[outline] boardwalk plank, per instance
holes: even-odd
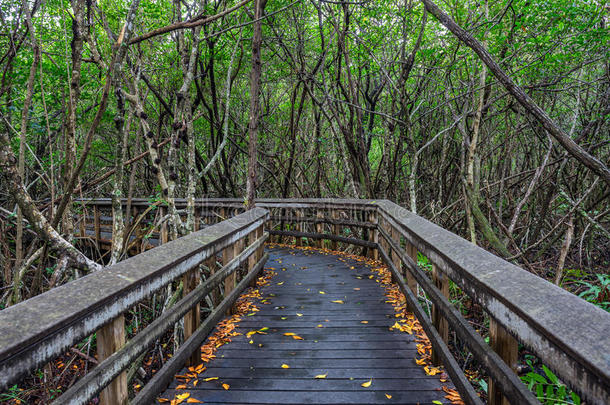
[[[393,307],[386,302],[385,291],[376,281],[376,274],[371,272],[369,267],[351,259],[300,250],[271,249],[267,267],[272,267],[278,273],[268,286],[261,289],[262,300],[257,304],[261,311],[242,317],[236,329],[240,334],[217,350],[216,357],[208,363],[206,371],[200,374],[196,386],[190,380],[186,390],[173,390],[181,382],[175,381],[161,397],[172,399],[177,394],[190,393],[190,397],[212,404],[385,404],[391,403],[414,404],[430,404],[434,401],[446,402],[438,376],[429,376],[414,361],[417,355],[414,336],[389,329],[397,321]],[[247,338],[245,333],[267,327],[266,334],[255,334]],[[294,333],[304,340],[295,340],[283,333]],[[372,386],[364,388],[360,385],[373,378]],[[319,374],[327,374],[326,379],[314,379]],[[217,381],[203,381],[210,377],[218,377]],[[222,384],[229,384],[229,390],[223,389]],[[340,299],[343,303],[331,302]],[[281,368],[284,363],[290,368]]]

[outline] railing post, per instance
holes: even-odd
[[[168,242],[168,232],[167,221],[163,221],[161,225],[160,232],[160,237],[159,244],[164,244]],[[160,215],[161,219],[165,216],[165,212],[166,212],[165,208],[161,207],[160,210]]]
[[[324,233],[324,224],[325,223],[321,222],[324,218],[324,213],[322,210],[318,209],[316,213],[316,218],[318,221],[316,224],[316,231],[319,235],[320,234]],[[319,239],[316,244],[318,248],[323,248],[324,246],[324,241],[323,239]]]
[[[434,326],[437,330],[443,341],[447,344],[449,339],[449,332],[448,323],[436,305],[432,305],[432,321]],[[435,264],[432,264],[432,272],[433,280],[436,286],[445,297],[449,299],[449,281],[447,275],[443,272],[439,270]],[[436,350],[432,350],[432,361],[434,365],[441,365],[441,361]]]
[[[197,329],[200,323],[200,305],[198,302],[195,307],[185,314],[184,319],[184,340],[188,339]],[[199,270],[199,266],[196,267],[183,275],[183,297],[187,295],[196,288],[200,281]],[[196,350],[187,361],[185,366],[193,366],[198,365],[201,361],[200,353]]]
[[[301,209],[297,209],[296,211],[295,209],[296,219],[295,229],[298,233],[302,231],[303,225],[299,220],[303,217],[303,213]],[[301,246],[302,244],[302,238],[298,237],[295,237],[295,246]]]
[[[211,276],[215,274],[217,265],[216,262],[217,258],[215,253],[211,257],[206,260],[205,264],[208,268],[210,272],[209,276],[212,277]],[[211,300],[214,307],[216,307],[220,301],[219,297],[220,287],[218,286],[212,290],[211,295]]]
[[[200,227],[200,208],[195,206],[194,209],[194,232],[199,231]]]
[[[341,233],[341,228],[339,224],[333,223],[332,227],[332,231],[334,235],[339,236]],[[331,215],[333,222],[335,222],[339,220],[339,213],[337,210],[333,209],[332,211],[331,209]],[[337,250],[337,245],[338,247],[337,241],[331,241],[331,249],[333,250]]]
[[[83,206],[83,210],[81,214],[81,218],[79,223],[80,235],[80,236],[84,238],[86,235],[86,229],[85,231],[86,225],[86,219],[85,210]]]
[[[408,267],[406,273],[406,278],[407,284],[417,298],[417,281],[409,270]],[[406,252],[409,257],[413,260],[416,266],[418,265],[417,248],[407,240],[406,247]]]
[[[125,343],[124,315],[121,314],[109,323],[105,325],[96,332],[97,342],[98,361],[101,362],[122,347]],[[120,405],[127,404],[128,397],[127,382],[127,376],[126,372],[122,372],[119,376],[112,381],[108,386],[101,391],[100,396],[100,405]]]
[[[516,366],[518,353],[518,344],[515,338],[512,337],[505,328],[492,318],[490,316],[490,324],[489,328],[490,336],[490,344],[492,348],[513,371],[516,370]],[[497,386],[496,388],[494,381],[490,377],[488,384],[488,405],[509,405],[510,403],[502,394]]]
[[[94,205],[94,236],[97,248],[98,247],[100,246],[101,233],[100,222],[100,213],[99,209],[97,205]]]
[[[394,265],[398,271],[402,274],[404,274],[403,270],[402,269],[402,262],[396,250],[394,249],[390,249],[392,250],[391,254],[391,258]],[[390,231],[390,235],[393,241],[399,246],[401,245],[400,233],[398,232],[394,226],[389,225]]]
[[[369,241],[371,242],[378,243],[379,241],[378,236],[379,232],[378,232],[377,228],[369,228]],[[371,224],[378,225],[377,211],[370,211],[368,215],[368,219]],[[378,250],[372,247],[369,251],[369,257],[375,260],[378,260],[379,254]]]

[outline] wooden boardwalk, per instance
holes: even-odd
[[[441,383],[438,375],[429,377],[421,367],[414,362],[417,354],[415,336],[389,329],[396,321],[394,308],[386,300],[384,289],[376,280],[369,266],[349,258],[300,249],[272,248],[266,267],[274,267],[277,274],[260,293],[267,302],[256,304],[261,310],[254,315],[242,318],[237,329],[241,334],[215,352],[216,358],[206,364],[206,370],[187,383],[186,389],[174,389],[182,382],[176,381],[159,397],[171,399],[186,392],[193,403],[198,400],[208,404],[415,404],[449,403],[441,389],[442,384],[453,388],[449,381]],[[246,336],[248,332],[268,328],[265,333]],[[304,339],[298,340],[284,333],[292,333]],[[370,381],[368,388],[360,385]],[[180,374],[189,373],[185,368]]]

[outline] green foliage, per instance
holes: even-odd
[[[0,392],[0,403],[9,403],[7,402],[12,401],[16,402],[18,401],[22,402],[25,401],[23,395],[24,394],[23,389],[20,388],[16,385],[14,385],[7,390],[3,392]]]
[[[542,364],[542,374],[532,371],[521,377],[522,381],[534,392],[541,403],[546,405],[565,404],[571,404],[580,405],[581,401],[579,396],[575,393],[569,390],[548,367]],[[530,369],[535,370],[533,365],[531,359],[525,359]]]
[[[581,284],[589,288],[578,295],[583,298],[610,313],[610,274],[595,274],[599,284],[595,284],[585,281],[577,281]]]

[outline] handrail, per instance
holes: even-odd
[[[262,227],[269,215],[268,211],[261,208],[256,208],[237,216],[153,249],[51,290],[0,312],[0,389],[4,389],[26,372],[42,365],[61,354],[68,348],[115,319],[139,301],[181,276],[198,269],[200,264],[224,250],[231,249],[230,257],[237,256],[203,284],[196,288],[182,299],[178,305],[145,330],[149,332],[154,325],[156,331],[150,336],[157,336],[186,313],[224,279],[228,279],[238,266],[248,260],[250,270],[259,271],[266,258],[259,252],[267,236],[263,235]],[[120,352],[123,356],[120,363],[113,360],[113,369],[103,376],[102,380],[95,380],[98,384],[86,392],[89,398],[101,390],[104,385],[128,366],[130,361],[139,355],[141,348],[129,351],[133,346],[128,343]],[[249,245],[241,255],[236,247],[248,239]],[[151,339],[140,332],[135,338],[150,344]],[[228,294],[234,289],[225,282],[225,290]],[[82,396],[77,395],[74,403],[83,403]],[[253,265],[250,256],[256,259]]]

